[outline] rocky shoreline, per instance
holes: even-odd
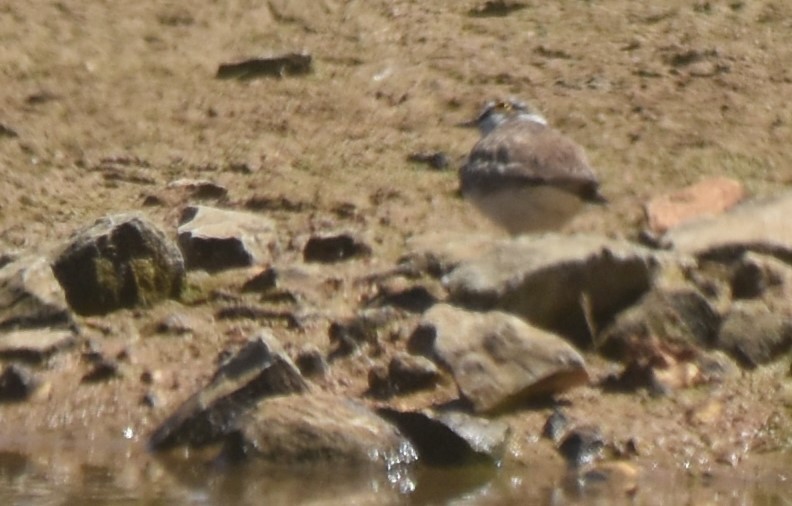
[[[38,423],[25,422],[28,437],[39,430],[100,432],[121,424],[154,455],[181,447],[196,450],[189,458],[223,468],[255,459],[283,469],[318,466],[379,468],[394,488],[406,493],[416,488],[410,471],[417,465],[433,467],[497,466],[527,458],[539,446],[556,453],[581,488],[617,482],[627,496],[638,492],[646,464],[669,454],[673,462],[689,458],[690,447],[653,440],[656,429],[607,426],[613,419],[596,413],[622,409],[625,396],[644,404],[655,399],[697,399],[685,411],[689,434],[732,426],[696,450],[708,461],[736,465],[754,451],[766,451],[788,440],[787,388],[789,371],[768,373],[787,363],[792,342],[792,237],[784,218],[792,212],[792,194],[742,204],[718,216],[690,220],[665,232],[655,247],[597,235],[555,234],[506,238],[425,236],[408,242],[402,261],[390,266],[376,260],[377,246],[353,230],[310,234],[282,245],[275,225],[265,214],[188,205],[177,229],[160,228],[141,213],[110,215],[77,232],[54,252],[6,253],[0,275],[0,395],[7,420],[28,411],[42,415]],[[737,413],[722,392],[754,377],[777,384],[778,409],[753,409],[751,396],[731,395],[752,413]],[[680,413],[669,411],[621,413],[641,423],[666,425]],[[95,413],[72,418],[73,401],[86,393]],[[143,349],[169,357],[148,364]],[[132,318],[136,336],[120,335]],[[201,341],[207,323],[214,338]],[[209,323],[196,318],[198,313],[214,315]]]

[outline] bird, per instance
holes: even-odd
[[[482,137],[473,147],[459,171],[460,191],[463,197],[471,202],[484,215],[512,235],[544,232],[559,229],[583,208],[585,203],[604,204],[608,201],[599,191],[599,182],[583,148],[573,140],[548,125],[547,120],[530,105],[515,99],[487,102],[476,119],[459,125],[479,128]]]

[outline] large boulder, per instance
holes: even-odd
[[[178,248],[161,230],[140,214],[126,213],[103,217],[88,227],[78,231],[58,255],[51,266],[56,277],[65,291],[68,303],[76,312],[85,315],[106,313],[121,308],[150,304],[166,298],[179,296],[184,282],[184,261]]]
[[[633,303],[648,290],[659,265],[658,253],[634,244],[596,236],[569,236],[548,234],[540,236],[525,236],[500,244],[480,258],[463,263],[446,278],[452,302],[463,306],[480,310],[500,310],[517,315],[535,325],[574,339],[580,346],[592,343],[591,325],[599,326],[608,321],[619,311]]]
[[[155,430],[150,439],[150,446],[154,449],[163,449],[182,444],[197,447],[217,441],[237,430],[237,421],[266,397],[305,392],[308,386],[294,363],[289,359],[276,339],[267,330],[262,330],[248,341],[238,352],[219,367],[209,384],[187,400]]]
[[[273,398],[261,403],[239,420],[237,432],[227,441],[226,455],[230,457],[237,456],[254,457],[279,465],[378,465],[387,470],[396,465],[409,464],[417,460],[417,454],[411,443],[393,426],[364,405],[354,400],[327,394],[308,394]]]
[[[489,412],[506,408],[520,401],[551,396],[587,382],[588,376],[583,358],[573,347],[560,337],[532,326],[514,316],[501,312],[474,313],[440,303],[426,313],[408,344],[412,350],[429,354],[451,370],[460,391],[477,412]]]

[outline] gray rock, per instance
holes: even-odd
[[[792,294],[792,266],[771,256],[747,252],[733,265],[730,280],[730,285],[732,297],[738,299],[756,298],[764,296],[789,298]]]
[[[0,268],[0,329],[8,329],[45,326],[74,326],[72,314],[67,303],[65,293],[52,272],[48,259],[41,256],[33,256],[19,259]]]
[[[547,419],[542,430],[542,435],[556,443],[558,443],[563,435],[567,432],[570,422],[567,416],[559,409],[555,409],[551,415]]]
[[[322,377],[329,371],[329,365],[321,351],[316,346],[308,344],[304,346],[297,354],[295,358],[295,363],[304,377]]]
[[[305,262],[311,262],[332,263],[360,257],[367,257],[371,255],[372,249],[360,235],[350,232],[338,232],[336,233],[326,233],[313,235],[307,241],[303,249],[303,258]]]
[[[671,289],[657,287],[642,297],[638,303],[618,315],[614,322],[598,335],[597,342],[599,350],[608,356],[617,360],[628,361],[645,351],[650,339],[677,346],[692,349],[711,347],[715,343],[721,319],[717,311],[702,294],[692,287],[681,286]]]
[[[79,314],[101,314],[121,308],[152,304],[162,299],[180,296],[184,280],[184,263],[181,253],[174,243],[159,229],[141,215],[134,212],[104,217],[77,233],[55,259],[52,268],[65,293],[70,306]]]
[[[682,225],[670,231],[666,237],[676,250],[702,258],[721,261],[732,261],[746,251],[752,251],[771,255],[792,264],[792,229],[787,221],[792,213],[792,192],[787,192],[770,199],[749,201],[735,207],[727,213],[711,218],[699,220]]]
[[[785,309],[769,306],[766,302],[759,300],[736,301],[726,316],[718,334],[717,343],[718,347],[734,356],[743,366],[752,367],[768,363],[789,350],[792,345],[792,306]]]
[[[255,457],[280,465],[368,465],[381,466],[387,471],[397,466],[411,464],[417,460],[417,454],[411,443],[392,425],[364,405],[351,399],[325,394],[310,394],[272,398],[260,404],[239,421],[237,434],[226,442],[224,457],[232,460],[238,456]]]
[[[232,268],[245,267],[265,262],[271,259],[278,249],[275,223],[267,217],[251,213],[225,210],[204,206],[188,206],[183,210],[178,229],[178,241],[185,258],[187,269],[203,269],[211,272]]]
[[[523,236],[501,244],[483,257],[463,263],[446,278],[453,303],[480,310],[497,309],[520,316],[532,324],[572,338],[581,346],[591,344],[591,324],[596,326],[611,319],[614,314],[630,305],[649,289],[660,261],[657,253],[640,246],[596,236],[569,236],[548,234],[539,236]]]
[[[502,409],[522,400],[550,396],[587,382],[588,376],[583,359],[577,351],[560,337],[534,327],[514,316],[500,312],[474,313],[443,304],[435,306],[425,314],[419,327],[434,336],[433,355],[450,369],[461,392],[472,404],[477,413]]]
[[[605,441],[599,429],[593,426],[583,426],[572,429],[563,439],[557,448],[569,465],[574,468],[578,468],[590,464],[601,457],[602,451],[605,445]]]
[[[329,339],[334,348],[329,357],[333,359],[351,354],[366,345],[376,348],[380,346],[380,341],[383,337],[398,331],[394,328],[399,319],[399,313],[394,309],[387,307],[383,308],[365,309],[357,312],[355,316],[338,320],[331,323],[328,330]]]
[[[391,387],[397,393],[405,393],[431,387],[437,382],[440,376],[440,371],[434,363],[425,357],[404,353],[400,353],[392,358],[388,366],[388,375]]]
[[[454,411],[444,411],[428,409],[417,411],[404,411],[388,408],[382,408],[378,412],[393,423],[411,440],[417,449],[421,462],[429,465],[442,466],[482,463],[497,464],[501,461],[510,433],[510,427],[502,422],[489,420]]]
[[[74,333],[69,330],[45,328],[13,331],[0,335],[0,358],[14,358],[31,362],[41,362],[55,353],[69,348],[75,344],[76,340]]]
[[[262,398],[307,391],[308,386],[295,365],[285,354],[276,339],[263,329],[255,336],[237,353],[218,368],[209,384],[186,401],[156,429],[150,438],[150,445],[154,450],[164,449],[180,444],[199,446],[216,441],[235,431],[240,417],[254,407]]]

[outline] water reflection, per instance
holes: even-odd
[[[792,455],[765,456],[742,468],[720,467],[705,473],[665,472],[645,465],[638,487],[631,493],[608,481],[582,482],[574,476],[544,466],[501,468],[474,466],[461,469],[417,466],[406,476],[416,485],[411,493],[405,494],[380,471],[328,466],[284,469],[260,463],[230,466],[222,470],[205,464],[196,464],[194,459],[147,459],[104,465],[60,461],[52,458],[36,458],[13,452],[0,452],[0,505],[167,504],[217,505],[300,504],[342,505],[355,504],[476,505],[531,504],[555,506],[583,504],[639,504],[644,505],[701,504],[792,505]]]

